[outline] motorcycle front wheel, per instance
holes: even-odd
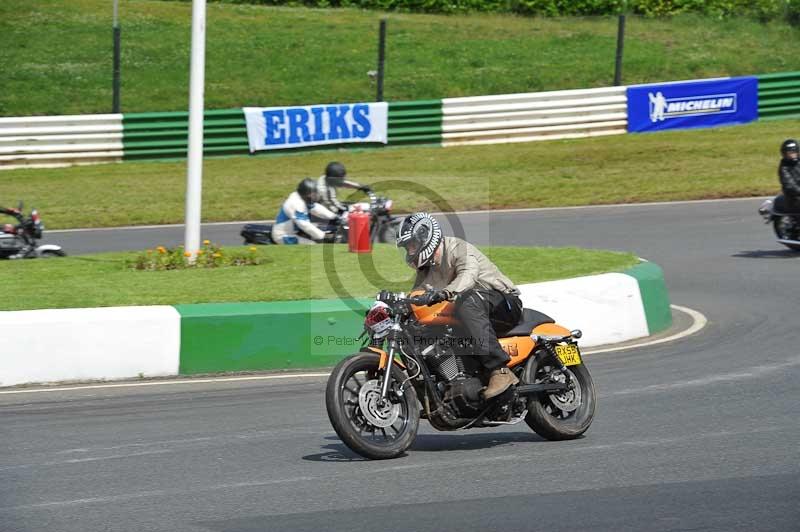
[[[392,220],[390,221],[382,221],[379,227],[378,238],[379,242],[384,243],[396,243],[397,234],[401,221],[402,220]]]
[[[529,427],[542,437],[553,441],[574,439],[579,437],[590,427],[594,416],[596,399],[593,381],[586,366],[582,363],[565,368],[571,378],[568,391],[556,393],[539,393],[528,399],[528,413],[525,420]],[[566,382],[565,374],[548,361],[533,359],[525,372],[525,382],[533,384],[547,382]]]
[[[785,240],[797,240],[800,238],[798,225],[798,221],[789,216],[775,216],[773,223],[773,228],[778,239]],[[788,248],[796,251],[800,251],[800,245],[785,243],[781,243]]]
[[[46,250],[41,252],[40,257],[41,258],[48,258],[65,257],[66,255],[65,251],[59,250]]]
[[[379,371],[379,356],[371,353],[358,353],[343,360],[333,369],[328,381],[326,391],[326,407],[329,419],[335,431],[348,448],[369,459],[387,459],[399,456],[409,448],[415,439],[419,423],[419,406],[415,390],[411,387],[399,393],[399,386],[406,377],[399,367],[392,365],[392,383],[387,404],[380,405],[380,396],[383,372]]]

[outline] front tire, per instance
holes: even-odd
[[[378,236],[378,241],[382,243],[395,243],[397,236],[398,228],[402,220],[393,220],[391,221],[383,221],[380,226]]]
[[[348,448],[369,459],[388,459],[400,456],[412,445],[417,433],[419,422],[419,406],[415,390],[411,386],[398,395],[396,390],[406,377],[400,368],[392,364],[392,385],[389,392],[390,404],[381,407],[377,404],[383,373],[378,370],[379,356],[371,353],[358,353],[343,360],[334,368],[328,381],[326,391],[326,407],[329,419],[335,431]]]
[[[41,252],[40,257],[41,258],[48,258],[65,257],[66,255],[65,251],[59,250],[46,250]]]
[[[528,402],[528,413],[525,420],[529,427],[542,437],[555,441],[574,439],[579,437],[590,427],[594,416],[596,399],[593,381],[586,366],[582,364],[566,367],[571,377],[571,389],[560,393],[541,393],[531,396]],[[525,371],[525,383],[536,383],[554,380],[564,382],[564,374],[548,360],[540,360],[537,356]]]
[[[800,228],[798,228],[798,221],[792,217],[788,216],[775,216],[773,223],[773,228],[778,239],[787,240],[798,240],[800,236]],[[781,243],[788,248],[796,251],[800,251],[800,245],[784,243]]]

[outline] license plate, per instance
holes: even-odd
[[[565,366],[570,366],[580,364],[582,361],[577,346],[570,344],[565,345],[556,345],[555,348],[557,356]]]

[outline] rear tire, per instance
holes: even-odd
[[[348,448],[369,459],[389,459],[402,455],[413,443],[418,429],[420,409],[415,390],[411,386],[399,396],[390,389],[389,396],[391,403],[386,407],[378,407],[374,402],[383,374],[378,372],[379,356],[371,353],[358,353],[343,360],[334,368],[328,381],[326,391],[326,407],[329,419],[335,431]],[[393,387],[402,382],[407,377],[400,368],[392,364]],[[369,418],[387,425],[382,427],[372,423]],[[366,403],[369,411],[366,416],[361,408]]]
[[[541,393],[531,396],[528,402],[528,412],[525,421],[532,430],[546,439],[556,441],[579,438],[590,427],[594,416],[596,400],[593,382],[588,370],[583,363],[575,366],[568,366],[567,371],[571,372],[573,387],[570,391],[559,393]],[[548,361],[533,360],[525,373],[525,382],[533,384],[554,376],[561,380],[564,375]]]
[[[65,251],[59,250],[46,250],[41,252],[40,257],[41,258],[48,258],[65,257],[66,255]]]
[[[779,239],[788,240],[796,240],[800,239],[800,227],[798,227],[798,220],[788,216],[775,216],[773,223],[773,228],[776,235]],[[781,244],[792,250],[800,251],[800,245],[783,243]]]

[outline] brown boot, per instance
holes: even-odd
[[[490,399],[504,392],[512,385],[516,384],[520,381],[508,367],[503,367],[492,371],[488,386],[484,389],[483,394],[486,400]]]

